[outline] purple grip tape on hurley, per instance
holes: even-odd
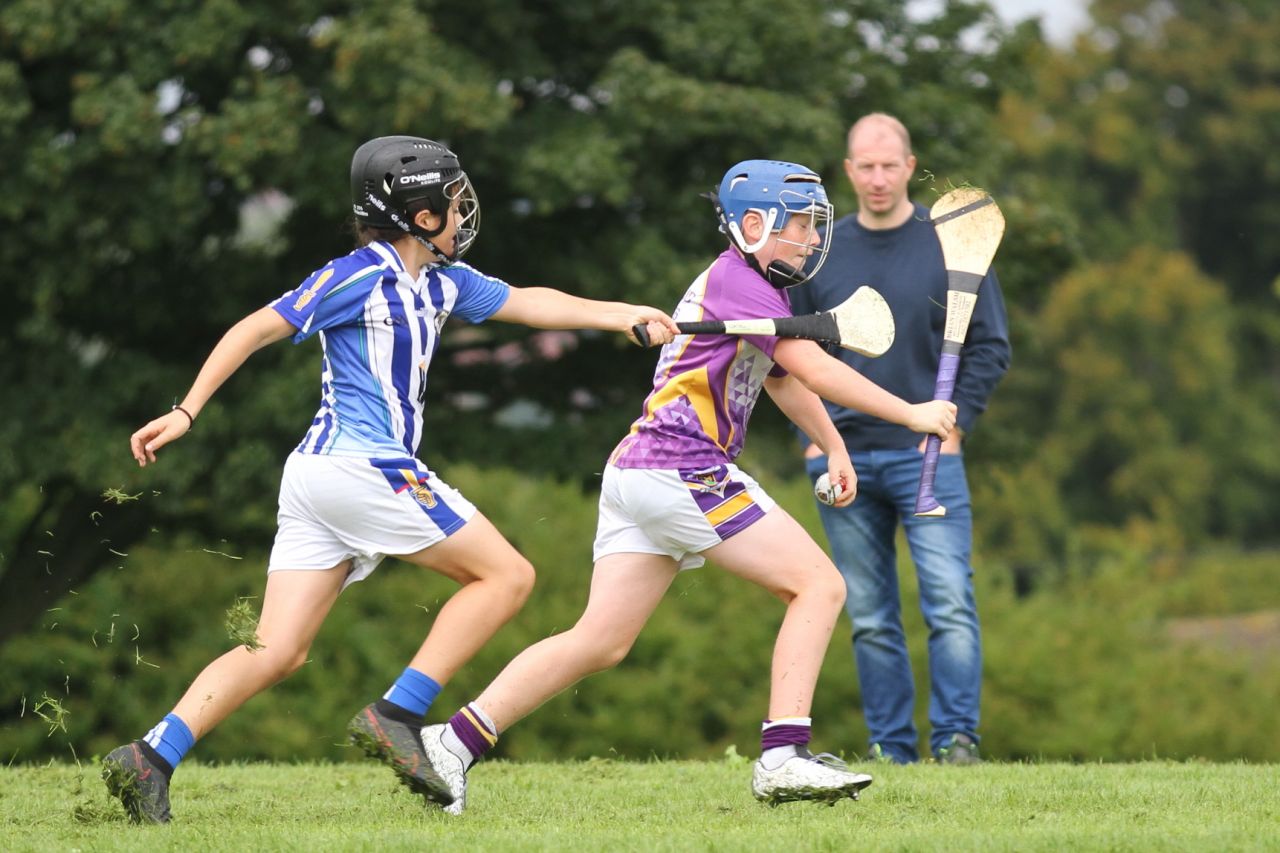
[[[915,515],[930,514],[935,512],[940,506],[934,495],[934,483],[942,439],[932,433],[927,440],[918,489],[915,510]],[[945,353],[941,355],[935,386],[934,399],[948,401],[952,398],[960,360],[960,355]]]

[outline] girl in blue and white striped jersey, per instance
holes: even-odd
[[[213,350],[181,403],[132,434],[131,453],[142,467],[156,460],[156,451],[188,432],[211,396],[254,351],[289,336],[296,343],[319,334],[323,352],[320,406],[304,438],[284,465],[276,533],[257,633],[262,649],[237,647],[208,664],[168,715],[143,738],[116,749],[104,761],[104,779],[135,821],[168,822],[168,779],[189,748],[248,699],[300,668],[324,619],[343,588],[370,575],[385,554],[440,572],[462,586],[441,609],[421,648],[383,698],[364,708],[348,725],[354,741],[394,769],[404,783],[429,799],[449,804],[450,791],[424,760],[420,732],[424,715],[439,690],[524,603],[534,581],[534,569],[469,501],[419,461],[428,372],[446,319],[453,314],[475,324],[491,318],[545,329],[588,328],[625,332],[642,323],[658,342],[669,342],[677,331],[671,318],[656,308],[581,299],[550,288],[516,288],[458,261],[478,234],[479,203],[456,155],[438,143],[415,137],[380,137],[359,147],[352,162],[353,207],[360,247],[313,272],[301,284],[233,326]]]

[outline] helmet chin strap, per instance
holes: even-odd
[[[772,261],[767,268],[762,268],[754,253],[745,252],[735,243],[734,247],[749,265],[756,272],[770,284],[778,289],[785,289],[800,283],[800,270],[791,265],[779,260]]]
[[[801,283],[802,275],[802,270],[783,261],[775,260],[767,268],[765,277],[777,288],[784,289]]]
[[[413,238],[429,250],[442,265],[452,264],[456,259],[444,253],[429,239],[423,237],[416,233],[412,233]]]
[[[447,223],[448,212],[444,213],[445,218],[440,227],[433,232],[428,232],[415,224],[408,222],[393,209],[372,193],[366,193],[366,197],[371,204],[380,211],[387,215],[389,219],[407,235],[412,237],[423,246],[442,264],[447,265],[453,263],[456,259],[440,250],[430,239],[441,232]]]

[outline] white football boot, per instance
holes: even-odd
[[[850,771],[842,760],[828,754],[814,755],[805,748],[796,746],[792,755],[782,757],[774,767],[766,767],[763,757],[754,764],[752,790],[755,798],[774,806],[784,802],[804,800],[818,801],[832,804],[843,798],[858,799],[859,792],[873,782],[871,775]]]
[[[428,763],[443,780],[454,798],[452,803],[442,808],[444,812],[451,815],[461,815],[465,808],[467,781],[466,774],[472,759],[470,754],[453,733],[448,723],[428,726],[422,729],[421,737]],[[454,744],[447,743],[446,739]]]

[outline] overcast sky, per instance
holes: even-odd
[[[1066,43],[1088,23],[1087,0],[988,0],[1006,22],[1012,23],[1031,17],[1041,17],[1042,29],[1047,39],[1056,44]]]
[[[1054,44],[1063,45],[1068,44],[1073,36],[1088,23],[1088,0],[987,0],[1007,23],[1015,23],[1030,17],[1039,17],[1042,22],[1042,29],[1047,39]],[[911,6],[915,12],[923,17],[931,17],[941,5],[939,0],[909,0]]]

